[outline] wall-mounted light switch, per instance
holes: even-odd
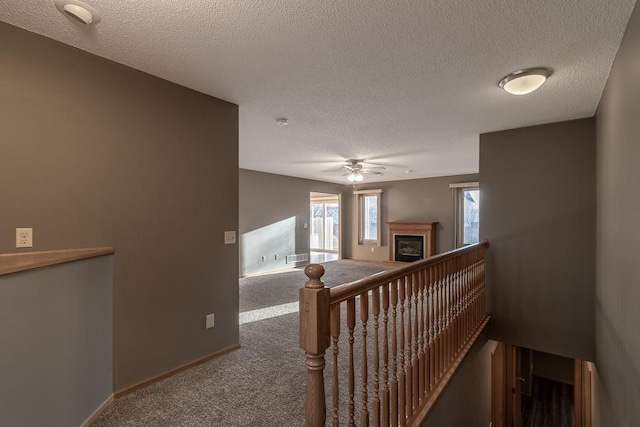
[[[206,316],[206,329],[213,328],[214,326],[214,314],[210,314]]]
[[[225,231],[224,236],[224,243],[227,244],[235,244],[236,242],[236,232],[234,231]]]

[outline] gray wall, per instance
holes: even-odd
[[[238,245],[223,245],[224,230],[238,230],[238,107],[11,26],[0,23],[2,50],[0,57],[0,199],[2,203],[0,230],[0,252],[15,252],[15,227],[34,227],[34,250],[105,246],[115,246],[114,294],[115,388],[120,389],[238,343]],[[205,314],[216,313],[216,328],[205,330]]]
[[[305,223],[309,224],[310,216],[310,192],[318,192],[340,194],[344,186],[339,184],[335,184],[240,169],[240,207],[239,238],[242,264],[240,274],[244,275],[288,267],[285,256],[297,253],[309,253],[310,230],[303,227]],[[279,260],[275,259],[275,254],[279,254]],[[261,260],[265,255],[265,262]]]
[[[427,419],[421,426],[425,427],[487,427],[491,420],[491,351],[496,343],[488,341],[486,329],[478,338],[463,361],[459,369],[453,377]]]
[[[533,367],[532,374],[538,376],[551,379],[569,384],[574,384],[575,380],[575,361],[572,359],[543,352],[536,351],[532,351],[532,363]]]
[[[639,259],[640,237],[640,199],[637,195],[640,182],[640,84],[640,9],[636,6],[616,58],[597,113],[598,145],[598,199],[597,242],[598,254],[596,296],[596,363],[600,379],[599,388],[600,426],[640,426],[640,342],[638,330],[640,323],[640,264]]]
[[[40,269],[0,276],[0,341],[2,348],[0,359],[0,426],[78,426],[111,396],[113,383],[112,344],[112,288],[113,256],[109,255]]]
[[[487,254],[489,303],[492,316],[490,334],[492,339],[554,354],[587,360],[594,360],[595,212],[596,201],[595,180],[595,139],[593,119],[583,119],[480,135],[480,187],[482,193],[480,235],[490,241],[491,247]]]
[[[348,258],[384,261],[388,260],[389,255],[388,232],[387,222],[433,222],[438,221],[436,246],[438,254],[454,248],[454,229],[453,190],[448,187],[451,183],[471,182],[478,181],[478,174],[454,176],[364,184],[357,184],[357,190],[383,189],[381,217],[382,247],[374,247],[374,253],[369,245],[358,245],[357,226],[354,220],[354,204],[353,185],[346,186],[343,193],[344,211],[346,220],[344,224],[350,224],[349,232],[344,233],[345,247],[344,256]]]

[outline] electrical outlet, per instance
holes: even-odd
[[[210,314],[206,316],[206,329],[213,328],[214,326],[214,314]]]
[[[16,248],[28,248],[33,247],[33,232],[32,228],[16,228]]]
[[[371,252],[375,252],[375,248],[373,247],[371,247]]]

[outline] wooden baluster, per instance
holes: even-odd
[[[468,267],[468,276],[466,288],[465,304],[465,308],[467,315],[467,328],[466,335],[468,336],[473,324],[473,318],[472,314],[471,305],[472,298],[471,298],[474,286],[475,278],[475,272],[474,257],[470,257]]]
[[[441,296],[442,300],[441,313],[441,332],[442,340],[441,367],[441,371],[443,374],[446,366],[447,356],[447,346],[448,342],[447,338],[447,310],[448,312],[447,303],[447,285],[448,277],[447,270],[447,265],[446,261],[442,263],[442,277]]]
[[[338,359],[339,349],[338,344],[340,332],[340,304],[336,304],[331,307],[331,326],[330,324],[332,340],[333,360],[333,388],[332,392],[333,398],[333,427],[339,427],[339,372]]]
[[[469,288],[467,305],[467,309],[469,314],[469,319],[467,335],[469,335],[474,326],[475,320],[475,315],[474,311],[475,307],[474,300],[474,296],[475,290],[477,285],[478,273],[477,265],[475,256],[473,256],[470,263],[471,267],[471,272],[472,276],[470,281]]]
[[[448,309],[447,305],[448,303],[447,299],[448,281],[448,266],[446,262],[444,262],[442,268],[443,266],[442,294],[442,309],[441,313],[442,319],[442,342],[441,377],[446,370],[446,366],[448,361],[448,337],[447,330],[448,332],[447,315]]]
[[[467,338],[473,328],[474,319],[472,301],[473,303],[473,291],[475,287],[476,277],[477,272],[475,264],[471,262],[470,267],[470,272],[469,283],[467,286],[467,299],[465,302],[465,307],[467,311]]]
[[[479,256],[480,260],[479,261],[480,275],[481,275],[479,288],[480,288],[479,304],[478,317],[478,323],[484,319],[486,312],[486,303],[485,272],[484,254],[484,250],[479,250]]]
[[[440,278],[440,267],[439,264],[433,267],[434,271],[433,296],[433,388],[438,384],[438,373],[440,370],[440,336],[438,335],[438,331],[440,315],[440,302],[439,298]]]
[[[447,366],[449,366],[453,360],[455,348],[455,319],[456,309],[454,295],[454,289],[456,285],[456,277],[457,273],[456,268],[456,259],[454,258],[449,263],[449,314],[446,316],[449,324],[449,357],[447,357]]]
[[[473,279],[473,273],[472,260],[470,257],[467,261],[466,272],[466,276],[464,288],[463,305],[463,310],[465,314],[465,329],[464,333],[465,341],[465,345],[467,339],[472,321],[471,320],[470,309],[469,305]]]
[[[362,324],[362,360],[361,366],[362,388],[361,414],[360,421],[361,427],[367,427],[369,424],[368,401],[368,371],[367,348],[367,337],[368,309],[369,301],[367,292],[365,292],[360,294],[360,316]]]
[[[459,351],[464,347],[467,327],[466,324],[466,313],[464,309],[465,288],[467,281],[467,273],[468,257],[464,257],[461,263],[460,295],[460,302],[459,300],[460,307],[460,332]]]
[[[355,425],[354,412],[355,412],[354,399],[354,385],[355,381],[354,368],[354,339],[355,317],[355,298],[351,298],[347,300],[347,324],[349,335],[349,343],[350,347],[349,352],[349,371],[348,375],[349,393],[349,425],[350,427]]]
[[[405,364],[405,323],[404,319],[405,307],[404,303],[405,301],[405,292],[404,279],[397,280],[398,292],[398,296],[400,307],[400,337],[398,369],[398,414],[400,425],[404,427],[406,420],[406,416],[405,395],[406,391],[405,378],[405,372],[404,368]]]
[[[391,381],[391,402],[390,409],[391,427],[398,427],[398,391],[397,368],[397,314],[398,286],[397,282],[390,283],[392,315],[392,338]]]
[[[373,427],[380,427],[380,410],[379,387],[379,325],[380,303],[380,289],[377,288],[372,291],[372,313],[374,317],[374,369],[374,393],[372,405],[373,411]]]
[[[458,355],[462,345],[462,314],[461,309],[462,291],[464,260],[463,258],[457,258],[456,263],[456,292],[455,305],[456,309],[455,320],[456,329],[455,344],[455,357]]]
[[[453,348],[454,344],[453,337],[454,308],[453,299],[453,290],[455,275],[455,265],[454,263],[455,259],[448,260],[447,299],[447,335],[448,339],[447,352],[446,365],[448,367],[453,359]]]
[[[463,341],[463,345],[466,345],[466,337],[468,336],[469,322],[469,314],[467,308],[467,303],[468,299],[469,285],[471,278],[470,259],[467,259],[467,263],[465,265],[465,274],[463,286],[462,306],[462,310],[464,314],[464,322]]]
[[[480,261],[478,257],[477,251],[474,255],[474,259],[476,267],[477,275],[474,288],[473,297],[473,304],[472,308],[473,320],[473,330],[477,324],[479,320],[479,311],[478,302],[480,290],[480,284],[481,280],[480,271],[481,271],[480,266]]]
[[[412,320],[415,314],[412,317],[412,305],[413,297],[412,276],[408,275],[404,277],[403,285],[406,289],[407,319],[406,351],[405,368],[405,414],[407,418],[411,417],[413,413],[413,408],[412,403],[413,399],[412,395],[413,389],[413,368],[412,364],[413,358],[413,343]]]
[[[445,357],[444,352],[444,314],[444,283],[445,279],[444,272],[444,266],[441,262],[438,267],[439,272],[438,289],[438,337],[437,341],[438,347],[438,368],[437,377],[439,382],[442,375]]]
[[[454,297],[455,275],[456,275],[455,264],[455,258],[449,261],[448,300],[447,320],[448,326],[448,346],[447,365],[448,367],[453,359],[454,351],[454,323],[455,319],[454,316],[455,312]]]
[[[460,337],[459,348],[461,349],[465,346],[466,342],[466,338],[468,325],[468,319],[467,315],[468,313],[465,308],[467,292],[468,276],[468,259],[464,258],[461,261],[460,298],[459,304],[460,328]]]
[[[483,274],[483,264],[481,258],[481,253],[479,250],[476,256],[478,265],[479,277],[477,291],[476,318],[476,326],[481,320],[483,316],[481,304],[482,298],[482,294],[484,282],[482,274]]]
[[[414,324],[413,331],[414,335],[413,340],[412,365],[412,372],[413,376],[412,381],[412,402],[411,406],[417,411],[419,407],[419,400],[420,394],[419,383],[420,379],[419,358],[419,337],[421,336],[419,330],[419,321],[418,302],[419,284],[418,273],[412,273],[412,279],[414,311]]]
[[[389,284],[387,283],[381,287],[382,295],[382,299],[384,334],[383,364],[382,385],[382,404],[381,425],[385,427],[389,426],[389,366],[389,339],[388,322],[389,300]]]
[[[452,272],[451,295],[451,305],[452,309],[451,318],[451,361],[454,360],[457,353],[458,335],[458,307],[457,303],[459,278],[459,272],[458,268],[459,262],[459,257],[457,257],[452,260]]]
[[[484,317],[487,312],[487,285],[485,273],[485,267],[486,267],[484,255],[485,250],[482,249],[481,259],[480,263],[481,279],[482,285],[481,283],[482,300],[480,306],[480,318],[484,320]]]
[[[329,311],[330,291],[320,279],[324,273],[324,266],[316,264],[308,264],[304,270],[308,280],[303,288],[299,290],[300,347],[305,351],[306,359],[307,378],[305,404],[305,427],[324,427],[326,420],[326,407],[323,372],[325,365],[325,351],[330,345]]]
[[[425,269],[420,271],[420,304],[421,308],[420,325],[421,340],[420,343],[421,350],[420,355],[420,389],[421,399],[424,401],[428,392],[429,385],[428,378],[428,358],[428,314],[429,310],[428,299],[428,270]]]
[[[478,266],[478,280],[476,290],[476,305],[475,316],[474,329],[482,319],[480,307],[480,303],[483,283],[482,272],[483,271],[482,264],[480,258],[477,262]]]
[[[468,321],[467,312],[465,309],[466,290],[468,282],[469,274],[468,263],[469,259],[467,258],[464,263],[463,268],[463,277],[461,285],[461,304],[462,326],[462,332],[461,347],[464,347],[466,344],[466,340],[468,325]]]
[[[434,296],[435,276],[435,270],[432,265],[428,270],[427,294],[428,302],[427,307],[428,323],[427,327],[428,331],[428,351],[427,376],[428,374],[427,388],[429,392],[433,389],[434,382],[435,360],[434,342],[435,312]]]
[[[473,258],[470,257],[467,272],[467,282],[464,301],[464,308],[466,315],[465,341],[467,340],[473,328],[473,316],[471,310],[471,293],[473,290],[473,285],[475,273],[475,269],[474,265]]]
[[[445,371],[449,360],[449,344],[450,339],[449,332],[449,316],[450,312],[449,297],[450,273],[450,262],[448,260],[443,263],[444,272],[443,287],[443,366],[442,370]]]

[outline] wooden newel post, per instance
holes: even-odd
[[[308,264],[305,269],[308,280],[300,291],[299,295],[300,311],[300,346],[306,353],[307,380],[305,404],[305,427],[324,427],[326,418],[325,392],[324,387],[323,372],[325,365],[325,350],[330,346],[330,289],[324,287],[324,283],[320,279],[324,273],[324,266],[317,264]]]

